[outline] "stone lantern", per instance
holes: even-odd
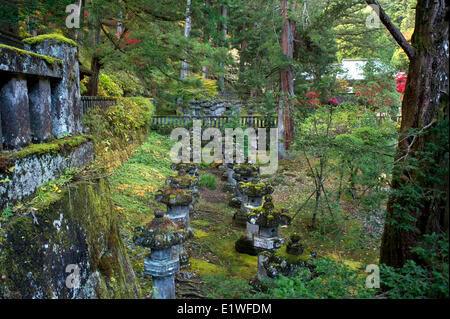
[[[282,238],[279,237],[278,226],[287,225],[291,222],[291,217],[286,214],[270,208],[263,208],[258,211],[256,211],[248,216],[249,223],[259,226],[258,233],[253,233],[253,243],[254,247],[263,252],[258,255],[258,280],[268,278],[264,263],[267,259],[269,254],[279,249],[284,242]]]
[[[189,235],[184,230],[180,229],[174,222],[169,219],[164,217],[164,212],[161,210],[155,210],[155,217],[152,222],[145,227],[136,228],[133,240],[137,245],[151,249],[150,257],[145,257],[144,264],[144,269],[146,274],[152,276],[152,284],[155,291],[154,296],[155,299],[175,299],[175,276],[179,271],[180,265],[178,256],[173,254],[173,247],[176,245],[182,245],[182,243]]]
[[[246,183],[251,182],[251,181],[259,176],[259,168],[256,166],[252,164],[240,164],[234,166],[234,172],[232,176],[236,181],[238,186],[239,182],[242,182]],[[236,188],[236,190],[239,197],[241,195],[238,188]]]
[[[193,232],[189,225],[189,218],[190,208],[193,198],[192,193],[183,189],[174,190],[174,189],[167,188],[162,190],[159,190],[155,196],[156,201],[166,204],[167,210],[166,217],[172,221],[179,224],[188,232],[191,233]],[[189,259],[188,255],[184,251],[182,244],[174,246],[174,252],[179,255],[180,263],[181,267],[185,267],[189,265]]]
[[[271,185],[260,182],[255,178],[253,181],[246,183],[240,181],[237,188],[241,194],[241,204],[240,211],[236,212],[233,218],[235,225],[240,226],[244,226],[247,224],[248,229],[247,215],[255,209],[261,207],[263,204],[264,197],[273,193],[273,188]]]
[[[231,177],[235,184],[229,184],[230,186],[234,185],[234,191],[236,194],[236,196],[231,198],[229,204],[232,207],[237,208],[241,207],[242,203],[242,195],[240,191],[239,184],[241,182],[247,183],[259,177],[258,169],[255,165],[249,164],[239,164],[233,166],[233,173],[231,173]]]

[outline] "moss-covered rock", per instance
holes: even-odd
[[[29,212],[13,217],[0,227],[0,277],[5,278],[0,281],[0,298],[137,298],[140,294],[134,273],[129,263],[125,248],[119,233],[117,215],[113,214],[108,185],[102,180],[93,180],[68,185],[62,190],[60,199],[55,201],[47,207],[36,211],[30,207]],[[79,289],[74,289],[69,285],[75,274],[79,269]]]

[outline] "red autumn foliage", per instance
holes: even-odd
[[[404,94],[405,89],[406,85],[407,77],[406,73],[403,71],[396,75],[396,89],[398,93]]]

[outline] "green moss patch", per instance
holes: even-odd
[[[208,262],[201,259],[195,258],[191,258],[190,260],[191,266],[191,270],[192,270],[198,273],[199,275],[204,276],[209,276],[213,275],[222,274],[224,273],[222,268],[214,264]]]
[[[52,65],[55,63],[62,65],[62,61],[61,60],[50,56],[38,54],[33,52],[24,50],[10,46],[2,44],[0,44],[0,48],[2,48],[14,51],[19,54],[23,55],[27,55],[40,58],[41,59],[45,60],[48,64]]]
[[[33,45],[41,44],[43,41],[48,40],[56,40],[59,44],[63,43],[68,44],[72,46],[77,47],[78,45],[76,42],[68,38],[67,38],[60,34],[54,33],[50,34],[46,34],[28,38],[27,38],[22,41],[28,44]]]
[[[60,139],[54,140],[50,142],[38,144],[32,144],[19,151],[15,152],[2,152],[1,157],[11,160],[21,159],[33,155],[41,155],[51,153],[58,153],[65,149],[71,149],[80,145],[90,140],[92,138],[88,135],[80,135],[76,136],[70,136]]]
[[[202,230],[198,229],[194,229],[194,236],[197,238],[202,238],[206,237],[211,236],[211,234]]]

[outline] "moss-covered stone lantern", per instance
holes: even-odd
[[[164,217],[164,212],[161,210],[155,210],[155,217],[151,223],[144,227],[136,227],[133,239],[136,244],[143,247],[151,249],[150,257],[145,257],[144,264],[144,269],[146,274],[152,276],[152,284],[155,291],[153,295],[155,299],[175,299],[175,276],[179,271],[180,265],[178,256],[173,253],[173,247],[177,245],[181,245],[188,236],[186,231],[178,227],[178,225],[169,219]]]
[[[156,201],[166,204],[167,210],[166,217],[176,223],[177,223],[189,233],[193,233],[193,232],[189,225],[191,206],[193,199],[192,193],[183,189],[173,189],[167,188],[158,191],[155,196]],[[182,268],[189,266],[189,257],[184,250],[182,245],[178,245],[173,248],[179,256],[180,264]]]
[[[259,181],[257,178],[252,181],[247,183],[239,182],[238,187],[241,194],[241,202],[240,211],[236,212],[233,219],[235,225],[244,227],[247,223],[247,215],[255,209],[261,207],[263,204],[264,197],[270,195],[274,191],[272,186]]]
[[[272,208],[262,207],[249,214],[248,217],[249,224],[258,225],[258,232],[253,234],[253,243],[254,247],[263,253],[258,254],[258,279],[263,279],[268,277],[263,263],[267,260],[267,256],[264,252],[273,252],[280,248],[284,242],[282,238],[279,237],[278,226],[287,225],[291,222],[291,217],[288,215]]]

